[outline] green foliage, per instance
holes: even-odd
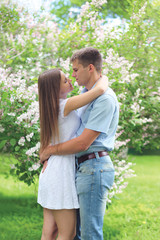
[[[158,116],[160,109],[156,96],[160,94],[158,88],[159,84],[158,82],[159,68],[158,63],[160,60],[160,55],[156,53],[159,49],[159,38],[157,38],[157,22],[159,22],[158,12],[160,15],[160,8],[155,9],[154,6],[148,3],[145,14],[142,14],[139,9],[139,6],[133,4],[131,10],[134,9],[134,14],[132,20],[132,24],[129,24],[127,31],[122,34],[121,41],[118,46],[118,52],[128,60],[134,60],[134,64],[132,68],[139,74],[136,82],[135,80],[134,87],[130,85],[129,93],[130,91],[130,100],[127,104],[132,101],[131,99],[136,89],[139,89],[139,93],[137,96],[140,108],[142,105],[142,110],[137,112],[137,118],[136,122],[133,122],[132,131],[136,132],[136,140],[131,137],[131,133],[127,133],[127,134],[131,140],[130,143],[130,147],[135,147],[139,152],[143,146],[141,144],[145,144],[146,129],[149,134],[147,138],[148,144],[145,148],[154,149],[159,145],[159,141],[158,137],[159,133],[159,128],[155,127],[160,124]],[[142,126],[141,121],[142,115],[146,118],[152,118],[152,123]],[[142,8],[145,1],[140,3]],[[129,112],[126,108],[126,113]]]
[[[0,24],[2,29],[0,29],[4,32],[12,32],[13,34],[17,34],[18,32],[21,28],[22,27],[20,23],[20,16],[19,12],[16,11],[15,6],[17,5],[13,5],[13,8],[2,4],[0,7]]]
[[[16,72],[21,69],[24,68],[29,71],[32,71],[33,76],[35,76],[34,69],[37,77],[36,67],[38,69],[42,65],[45,69],[48,62],[52,62],[51,48],[54,52],[54,43],[47,42],[48,34],[54,34],[51,28],[48,27],[48,23],[44,21],[44,17],[40,18],[38,15],[30,16],[28,12],[22,8],[17,10],[16,5],[4,5],[2,4],[0,8],[0,22],[1,26],[0,35],[0,52],[1,56],[0,65],[6,68],[11,70],[11,72]],[[43,51],[43,59],[41,58],[42,53]],[[56,32],[56,28],[52,28],[55,30]],[[39,21],[37,22],[38,17]]]
[[[37,79],[39,74],[44,70],[55,67],[61,67],[69,77],[73,73],[70,64],[70,57],[75,50],[88,46],[92,46],[98,49],[103,55],[103,74],[108,76],[110,85],[117,94],[120,104],[120,117],[118,133],[116,137],[115,151],[112,155],[117,167],[120,161],[126,159],[126,148],[134,148],[139,151],[145,148],[154,149],[158,149],[160,145],[159,140],[159,100],[159,90],[158,85],[160,69],[159,66],[160,59],[159,48],[159,33],[157,29],[159,22],[160,11],[158,6],[145,1],[126,1],[130,6],[127,11],[131,18],[120,26],[115,28],[105,24],[104,19],[99,13],[104,6],[87,3],[82,9],[76,20],[71,18],[65,27],[59,28],[51,16],[43,11],[39,14],[32,16],[23,9],[19,10],[14,6],[1,5],[1,16],[7,12],[6,18],[0,17],[2,25],[0,32],[0,37],[2,41],[0,44],[0,52],[2,56],[0,63],[0,72],[1,76],[0,83],[0,92],[1,96],[0,117],[1,121],[0,128],[0,149],[4,152],[9,152],[16,156],[18,161],[12,169],[11,173],[17,175],[20,180],[30,184],[34,182],[40,170],[38,162],[39,158],[38,154],[39,148],[39,121],[38,110]],[[76,85],[70,96],[79,93],[79,89]],[[12,22],[10,22],[10,13],[13,18],[14,26],[12,33]],[[7,20],[11,25],[7,30],[6,25]],[[101,4],[97,0],[95,4]]]

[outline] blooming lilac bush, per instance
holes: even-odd
[[[12,165],[12,172],[15,172],[19,177],[19,179],[24,181],[30,184],[33,180],[32,175],[36,174],[36,172],[32,173],[27,170],[35,163],[37,163],[39,159],[38,156],[39,145],[38,141],[39,137],[39,123],[38,125],[39,117],[38,109],[37,92],[37,84],[34,84],[28,87],[27,81],[24,79],[28,73],[24,72],[19,72],[16,74],[10,74],[8,77],[8,72],[3,69],[0,69],[1,77],[0,81],[1,89],[1,137],[0,148],[5,151],[13,153],[18,160],[17,164],[13,167]],[[33,151],[33,157],[31,151],[32,147],[37,149]]]
[[[49,14],[37,15],[35,19],[22,11],[18,13],[24,17],[19,27],[22,30],[16,34],[7,31],[2,27],[0,35],[4,34],[7,38],[8,60],[6,61],[4,53],[1,63],[0,73],[1,99],[0,116],[1,120],[0,127],[0,147],[2,151],[11,152],[18,160],[11,170],[13,174],[17,175],[19,179],[29,184],[33,183],[40,170],[39,158],[38,154],[39,148],[39,119],[37,81],[38,76],[43,70],[54,67],[60,67],[70,76],[72,71],[70,64],[70,58],[74,50],[88,46],[97,47],[103,56],[103,74],[108,76],[110,85],[115,91],[118,97],[120,104],[120,122],[116,136],[115,149],[111,156],[114,162],[116,173],[115,183],[111,192],[110,191],[109,199],[116,194],[121,192],[127,186],[126,179],[133,176],[132,163],[127,162],[127,151],[128,147],[133,147],[139,150],[145,145],[157,147],[158,143],[158,101],[160,93],[156,83],[153,85],[148,81],[156,76],[157,64],[151,66],[148,62],[147,69],[148,73],[144,72],[144,67],[141,63],[142,50],[147,46],[151,51],[151,46],[146,45],[146,41],[148,41],[149,29],[144,26],[145,5],[138,9],[133,15],[125,31],[119,28],[109,28],[104,24],[97,11],[106,1],[93,1],[90,3],[86,2],[82,7],[81,11],[76,21],[69,23],[71,24],[60,30]],[[135,43],[137,26],[141,22],[140,32],[143,31],[144,44],[141,39]],[[127,53],[125,49],[131,49],[136,47],[142,45],[136,53]],[[71,95],[75,95],[80,91],[75,82],[75,87]],[[136,16],[139,11],[144,14]],[[131,40],[127,46],[127,39]],[[126,44],[125,48],[122,43]],[[25,24],[27,18],[27,26]]]

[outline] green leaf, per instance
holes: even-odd
[[[4,140],[0,142],[0,149],[2,149],[5,145],[7,141],[8,140]]]
[[[18,146],[16,146],[15,149],[16,152],[20,150],[20,147]]]
[[[8,65],[12,64],[13,60],[11,59],[5,63]]]
[[[8,99],[8,93],[7,92],[3,92],[2,95],[2,99],[4,100]]]
[[[10,140],[10,144],[13,146],[15,146],[16,142],[16,139],[11,138],[13,139]]]
[[[27,179],[28,175],[29,174],[25,173],[19,177],[19,180],[23,181],[23,180]]]

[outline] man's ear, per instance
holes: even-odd
[[[95,70],[95,66],[93,64],[89,64],[88,68],[89,66],[89,71],[92,72]]]

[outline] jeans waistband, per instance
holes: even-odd
[[[77,158],[78,164],[80,164],[86,161],[91,159],[96,158],[96,154],[94,153],[91,153],[87,154]],[[105,156],[110,154],[106,151],[100,151],[98,152],[97,152],[99,156],[100,157]]]

